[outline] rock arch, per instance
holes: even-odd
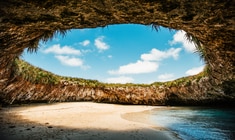
[[[210,71],[209,76],[190,87],[187,87],[185,92],[181,90],[169,90],[170,87],[164,88],[169,91],[164,93],[165,99],[160,100],[160,96],[158,102],[163,102],[170,101],[177,102],[178,99],[186,104],[193,100],[199,103],[209,100],[212,94],[219,98],[224,102],[228,99],[234,102],[235,90],[235,56],[234,37],[235,23],[234,16],[235,4],[234,0],[229,0],[225,1],[217,0],[213,1],[209,0],[196,0],[192,1],[184,0],[169,0],[165,1],[157,0],[88,0],[84,1],[80,0],[9,0],[0,2],[0,96],[6,103],[12,103],[16,98],[20,99],[19,95],[31,93],[24,85],[25,90],[14,84],[23,80],[14,73],[16,68],[14,61],[23,51],[26,48],[34,46],[35,47],[40,39],[47,40],[46,36],[52,34],[57,31],[63,32],[66,30],[74,28],[88,28],[103,27],[112,24],[116,24],[131,23],[149,25],[158,25],[179,30],[180,29],[185,31],[199,40],[203,45],[204,53],[204,57],[207,62]],[[125,93],[133,92],[138,88],[125,90],[118,88],[114,90],[108,88],[104,89],[93,89],[91,93],[102,94],[106,94],[106,90],[114,92],[121,91]],[[41,92],[37,85],[33,84],[28,81],[23,81],[28,85],[35,86],[33,94]],[[154,103],[155,95],[150,94],[148,99],[153,101],[144,103],[150,104]],[[101,101],[112,102],[110,94],[108,98],[98,100]],[[120,99],[119,95],[112,95],[116,102]],[[153,93],[160,92],[160,87],[157,91],[152,87],[146,90],[154,90]],[[137,96],[130,101],[125,102],[130,103],[137,99]],[[196,91],[194,91],[197,85],[200,88]],[[59,96],[57,94],[55,101]],[[206,86],[203,86],[203,81]],[[190,96],[185,94],[190,93]],[[192,99],[195,94],[195,99]],[[123,104],[125,99],[123,97]],[[48,85],[42,85],[47,87]]]

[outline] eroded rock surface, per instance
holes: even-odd
[[[202,102],[226,103],[227,99],[234,103],[235,89],[235,49],[234,44],[235,16],[235,4],[234,0],[223,1],[219,0],[203,0],[205,1],[197,0],[192,1],[184,0],[170,0],[164,1],[158,0],[154,1],[150,0],[90,0],[83,1],[75,0],[7,0],[5,1],[0,1],[0,96],[4,102],[11,103],[15,101],[39,100],[54,101],[68,101],[91,100],[101,102],[126,103],[151,104],[168,104],[169,102],[177,104],[190,104],[194,103],[199,104]],[[83,88],[75,85],[62,88],[60,84],[56,85],[35,84],[23,79],[16,75],[17,67],[14,60],[20,56],[25,48],[36,48],[39,40],[42,39],[46,41],[48,36],[57,31],[63,32],[68,29],[79,28],[92,28],[114,24],[122,24],[124,23],[131,23],[148,25],[153,24],[185,31],[198,39],[203,45],[204,58],[208,65],[209,75],[186,87],[178,86],[173,87],[165,86],[132,87],[100,88],[96,89],[88,87]]]

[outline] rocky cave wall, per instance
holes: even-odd
[[[218,102],[214,98],[224,102],[228,98],[234,103],[235,89],[235,54],[234,39],[235,21],[234,17],[235,13],[234,10],[235,0],[229,0],[225,1],[217,0],[196,0],[192,1],[184,0],[168,0],[164,1],[158,0],[88,0],[84,1],[80,0],[8,0],[4,1],[0,1],[0,93],[2,100],[12,104],[16,100],[21,101],[34,100],[34,98],[38,100],[55,101],[68,101],[91,100],[101,102],[137,103],[140,104],[168,104],[168,101],[189,104],[192,100],[198,103],[206,101],[211,101]],[[15,69],[14,60],[20,56],[25,48],[30,48],[35,47],[40,39],[46,40],[46,35],[59,31],[63,32],[69,29],[80,28],[89,28],[102,27],[113,24],[123,24],[128,23],[151,25],[157,25],[185,31],[198,39],[203,45],[204,58],[208,65],[209,76],[203,78],[196,83],[183,89],[179,87],[172,88],[170,87],[158,87],[150,86],[146,87],[112,88],[103,88],[95,89],[88,87],[67,86],[65,89],[60,87],[62,85],[43,85],[30,83],[15,75]]]

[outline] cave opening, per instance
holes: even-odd
[[[203,59],[197,54],[195,45],[186,38],[186,32],[179,30],[169,30],[169,28],[149,26],[137,24],[122,24],[118,25],[110,25],[106,27],[78,29],[73,29],[68,31],[64,34],[59,34],[55,35],[49,40],[45,42],[40,41],[38,49],[35,53],[29,53],[26,48],[21,58],[33,65],[58,75],[65,76],[88,79],[92,79],[107,83],[134,83],[149,84],[155,82],[162,82],[174,80],[183,77],[196,74],[202,71],[205,65]]]
[[[203,104],[209,105],[218,103],[225,104],[234,103],[234,65],[235,59],[234,54],[234,20],[230,17],[234,17],[234,5],[232,1],[219,1],[215,2],[203,1],[195,1],[191,2],[181,1],[169,1],[165,2],[159,1],[101,1],[84,1],[80,2],[72,1],[64,1],[59,3],[31,1],[17,1],[11,0],[1,2],[0,11],[1,15],[0,19],[1,25],[0,40],[1,44],[0,57],[0,101],[7,104],[11,104],[17,101],[21,102],[26,101],[45,101],[50,102],[77,101],[86,100],[100,102],[135,104],[163,105],[172,104],[202,105]],[[46,41],[52,37],[55,31],[64,34],[67,29],[78,29],[102,27],[115,24],[126,24],[133,23],[143,25],[154,25],[153,28],[158,30],[160,25],[162,26],[186,31],[190,41],[196,39],[197,44],[203,44],[200,55],[208,66],[201,75],[192,76],[168,82],[160,83],[154,83],[146,86],[126,84],[124,85],[110,85],[93,81],[68,79],[43,72],[30,66],[23,62],[21,66],[15,65],[18,57],[25,49],[29,47],[29,51],[33,51],[38,48],[38,43],[40,39]],[[163,59],[165,60],[174,60],[176,66],[167,70],[179,71],[176,69],[182,66],[176,64],[177,55],[168,52],[168,48],[160,49],[156,45],[140,53],[132,60],[107,70],[103,70],[100,72],[109,72],[117,77],[121,74],[142,72],[151,66],[155,66],[151,70],[159,71],[167,62],[156,63]],[[82,59],[83,55],[80,50],[75,50],[74,55],[82,55],[77,58],[73,58],[71,62],[69,56],[65,56],[61,54],[53,54],[51,49],[47,51],[52,57],[44,60],[37,56],[36,59],[46,62],[54,59],[57,63],[59,60],[68,60],[63,63],[69,63],[77,62],[77,65],[85,64],[84,70],[90,70],[93,66]],[[96,60],[94,56],[112,51],[113,45],[110,41],[109,36],[102,35],[92,39],[93,49],[95,40],[105,49],[104,44],[108,43],[109,48],[100,52],[97,49],[92,58]],[[133,46],[131,53],[122,50],[122,55],[116,59],[127,59],[127,57],[123,57],[125,52],[129,56],[136,52],[139,47]],[[182,63],[188,65],[193,62],[189,59],[179,54],[178,59],[183,58],[188,63]],[[140,68],[135,67],[128,71],[129,66],[135,66],[138,64],[147,64]],[[112,58],[112,61],[115,57],[110,52],[105,59]],[[150,77],[156,81],[160,73]],[[97,59],[96,64],[101,67],[101,59]],[[161,59],[152,54],[157,53],[162,55]],[[76,74],[83,74],[86,72],[77,70]],[[66,45],[59,45],[55,47],[60,49]],[[183,46],[175,48],[181,48],[180,52],[184,52]],[[119,45],[124,48],[132,48],[129,46]],[[67,68],[64,65],[56,70]],[[135,30],[129,30],[130,33],[135,33]],[[99,79],[95,77],[88,77],[90,79]],[[79,43],[86,40],[80,40],[76,43]],[[112,66],[106,63],[105,67]],[[162,74],[169,73],[165,70]],[[127,95],[124,99],[121,95]],[[139,97],[145,97],[142,101]],[[66,72],[67,75],[73,72]],[[68,80],[75,80],[69,83]],[[146,40],[150,38],[142,37]],[[77,77],[87,77],[78,75]],[[148,78],[144,74],[143,78]],[[118,30],[120,33],[124,30]],[[39,49],[38,54],[42,52]],[[147,43],[143,43],[142,47]],[[118,64],[114,62],[110,64]],[[136,38],[134,43],[137,43]],[[54,63],[49,63],[53,66]],[[165,59],[166,56],[170,58]]]

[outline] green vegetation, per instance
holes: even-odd
[[[183,77],[173,81],[165,82],[157,82],[150,84],[136,84],[130,83],[124,84],[104,83],[100,82],[97,80],[84,79],[80,78],[66,77],[60,76],[44,70],[40,68],[33,66],[26,62],[20,59],[15,60],[17,68],[15,72],[16,76],[19,76],[25,80],[31,82],[35,84],[44,84],[55,85],[59,84],[70,85],[75,85],[94,88],[116,87],[146,87],[155,85],[156,86],[167,86],[167,87],[184,85],[185,86],[189,86],[193,83],[191,82],[196,80],[197,82],[203,77],[207,75],[207,66],[204,71],[198,74],[193,76]]]
[[[157,82],[150,84],[137,84],[129,83],[125,84],[103,83],[96,80],[83,79],[81,78],[65,77],[59,76],[47,71],[37,67],[35,67],[24,61],[19,59],[15,60],[15,62],[18,67],[16,73],[24,79],[33,83],[38,84],[48,84],[55,85],[60,83],[61,84],[67,84],[83,86],[94,87],[133,87],[138,86],[145,87],[154,85],[157,86],[178,86],[180,85],[189,86],[193,83],[191,82],[196,79],[197,83],[203,76],[205,76],[209,73],[209,69],[207,65],[204,70],[204,71],[199,74],[195,75],[196,76],[183,77],[173,81],[165,82]],[[40,36],[35,39],[30,41],[27,50],[28,52],[32,53],[37,51],[39,47],[39,43],[40,41],[45,42],[52,39],[57,35],[60,35],[64,37],[69,30],[63,29],[59,29],[55,30],[40,30],[38,34]],[[198,53],[201,59],[207,63],[206,60],[206,53],[204,48],[201,42],[195,37],[191,34],[187,32],[185,36],[188,41],[189,41],[195,44],[196,48],[196,53]],[[153,30],[159,31],[161,26],[158,25],[152,22],[151,26]],[[169,30],[171,30],[170,27]]]
[[[40,68],[33,66],[26,62],[20,59],[16,59],[15,61],[17,68],[18,69],[14,72],[17,76],[21,76],[24,79],[35,84],[48,84],[55,85],[61,83],[63,83],[75,85],[94,87],[102,86],[102,83],[101,83],[96,80],[88,80],[80,78],[66,77],[56,75],[50,72],[44,70]]]
[[[203,77],[207,76],[207,72],[206,71],[207,67],[205,67],[203,72],[200,73],[196,75],[185,77],[180,78],[172,81],[164,82],[155,82],[150,85],[161,86],[161,85],[164,86],[170,87],[175,86],[189,86],[193,83],[192,82],[196,80],[197,83],[202,77]]]
[[[79,78],[69,77],[65,77],[53,74],[54,73],[49,72],[37,67],[33,66],[30,64],[20,59],[17,59],[15,60],[17,68],[16,73],[17,76],[21,76],[24,79],[35,84],[48,84],[55,85],[61,83],[69,84],[74,85],[84,86],[91,87],[124,87],[143,86],[150,86],[147,84],[135,84],[131,83],[123,84],[105,83],[99,82],[98,80],[94,80]]]
[[[42,84],[55,84],[59,83],[60,79],[60,77],[49,72],[45,71],[40,68],[35,67],[24,61],[19,59],[17,59],[15,60],[17,67],[16,74],[17,76],[21,76],[24,79],[33,83],[37,84],[41,83]]]

